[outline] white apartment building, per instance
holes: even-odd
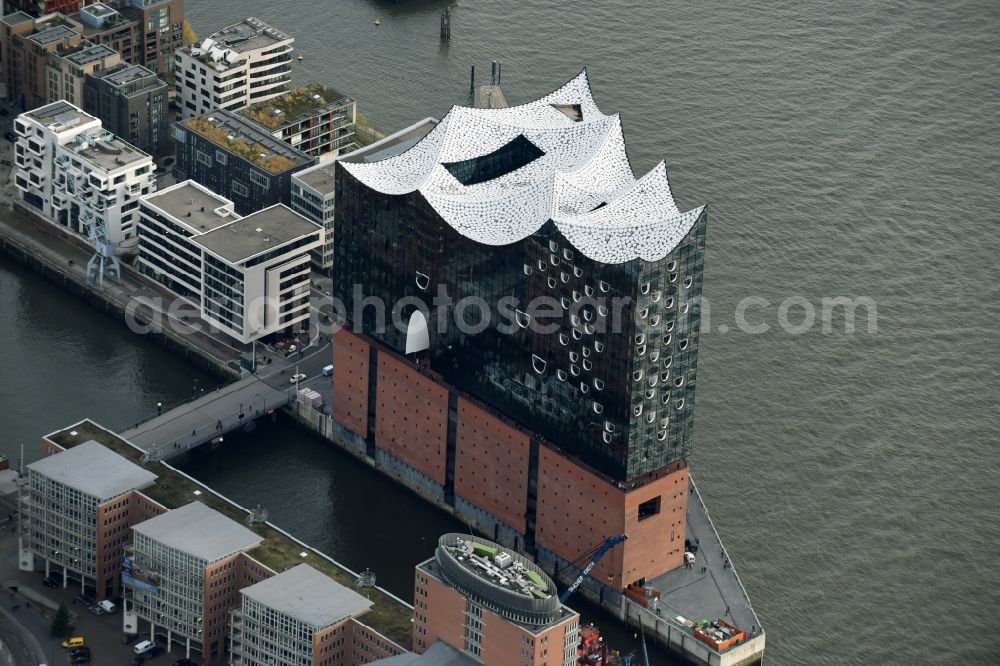
[[[290,90],[291,56],[294,39],[254,17],[250,17],[214,33],[197,44],[177,50],[175,56],[176,89],[182,119],[188,119],[220,109],[234,110],[284,94]]]
[[[323,245],[323,228],[280,203],[242,218],[233,211],[233,203],[190,179],[144,198],[139,205],[139,263],[141,271],[157,280],[197,307],[201,317],[223,332],[244,343],[284,330],[290,330],[309,319],[309,254]]]
[[[136,214],[139,198],[156,190],[153,158],[103,129],[101,121],[68,102],[59,101],[19,115],[13,124],[16,136],[14,177],[20,203],[47,220],[86,237],[90,226],[103,226],[110,241],[120,251],[134,246]]]

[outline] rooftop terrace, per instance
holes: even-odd
[[[456,589],[511,621],[530,629],[548,625],[563,619],[562,606],[557,597],[555,584],[536,564],[520,554],[490,541],[452,532],[440,537],[434,558],[418,566],[440,578]]]
[[[249,17],[241,21],[226,27],[211,35],[207,38],[221,48],[232,50],[240,53],[268,47],[279,42],[293,38],[255,17]],[[208,40],[202,40],[203,43]]]
[[[143,161],[152,160],[149,155],[105,130],[96,128],[79,133],[73,140],[66,143],[61,147],[74,153],[102,170],[111,171]]]
[[[232,202],[190,180],[188,180],[146,196],[143,200],[175,218],[199,233],[207,232],[232,222],[237,216],[232,210]]]
[[[238,111],[239,113],[263,126],[273,130],[289,125],[299,119],[318,114],[322,110],[333,107],[338,107],[350,104],[352,100],[341,93],[318,84],[313,84],[309,86],[297,88],[283,95],[247,107]]]
[[[357,576],[265,523],[253,525],[249,528],[263,538],[261,545],[248,552],[250,556],[277,572],[283,572],[305,561],[343,586],[352,587]],[[243,524],[249,513],[164,462],[150,462],[143,465],[159,477],[155,484],[142,491],[145,495],[169,508],[176,508],[196,499],[234,520]],[[373,604],[372,609],[364,617],[365,623],[388,638],[407,648],[411,645],[411,625],[412,609],[389,596],[376,587],[367,591]],[[47,439],[62,447],[71,448],[89,440],[95,440],[136,464],[142,464],[143,452],[112,432],[89,420],[81,422],[48,435]]]
[[[185,121],[181,124],[186,128],[197,133],[225,150],[246,160],[272,174],[276,174],[295,167],[300,167],[310,163],[313,159],[288,144],[275,138],[270,134],[239,114],[224,110],[220,110],[212,113]]]
[[[240,263],[266,251],[278,248],[308,234],[320,232],[321,227],[282,204],[277,204],[236,221],[203,234],[192,239],[195,243],[233,263]]]

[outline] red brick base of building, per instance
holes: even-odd
[[[462,517],[495,541],[535,556],[545,568],[563,572],[573,563],[580,569],[588,562],[580,559],[595,550],[607,537],[626,533],[628,540],[611,550],[591,573],[591,578],[619,591],[629,584],[653,578],[682,565],[688,488],[688,466],[683,459],[626,484],[612,480],[481,403],[444,382],[441,378],[368,338],[342,329],[333,336],[333,382],[331,414],[352,441],[346,447],[358,454],[362,451],[381,469],[425,497]]]

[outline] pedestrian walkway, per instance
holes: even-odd
[[[274,388],[258,377],[251,375],[163,413],[122,433],[122,437],[147,453],[151,458],[165,460],[211,440],[243,427],[258,418],[283,407],[291,401],[294,389],[283,390]]]

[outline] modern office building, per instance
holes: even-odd
[[[356,115],[356,105],[354,100],[334,90],[316,84],[298,88],[279,96],[241,109],[238,112],[264,128],[271,134],[307,154],[317,158],[336,155],[353,147]]]
[[[176,81],[177,97],[183,120],[221,109],[234,110],[282,95],[290,90],[291,55],[294,39],[254,17],[250,17],[238,23],[228,26],[193,45],[178,50],[176,54]]]
[[[313,264],[322,271],[328,271],[333,267],[334,251],[335,185],[335,163],[325,162],[293,173],[291,180],[291,206],[295,211],[324,226],[325,240],[323,247],[313,254]],[[370,153],[384,159],[392,150],[401,153],[411,147],[433,129],[438,122],[436,118],[429,117],[382,141]],[[368,147],[350,153],[352,159],[359,160],[369,153]]]
[[[516,107],[485,109],[454,107],[429,134],[405,152],[380,159],[375,146],[357,160],[348,155],[337,161],[334,296],[345,303],[349,326],[334,335],[332,415],[344,428],[347,446],[376,460],[378,465],[431,500],[450,507],[502,543],[529,552],[550,570],[563,569],[612,535],[629,535],[599,563],[587,585],[603,583],[616,592],[680,566],[683,556],[688,477],[686,460],[691,444],[706,217],[704,206],[682,213],[674,203],[663,163],[637,180],[629,164],[619,117],[599,111],[584,72],[548,96]],[[363,297],[386,304],[383,318]]]
[[[83,85],[83,109],[100,118],[104,127],[140,149],[156,157],[166,156],[171,149],[167,124],[168,89],[166,83],[150,70],[139,65],[122,64],[111,69],[105,69],[87,76]]]
[[[184,0],[121,0],[118,8],[120,13],[137,25],[137,41],[130,62],[143,66],[167,80],[174,75],[174,55],[176,50],[182,46],[184,14]]]
[[[72,579],[80,584],[81,592],[93,593],[98,598],[116,598],[120,592],[121,562],[125,547],[131,542],[130,526],[166,510],[137,491],[154,483],[156,475],[134,464],[96,441],[90,440],[66,450],[52,449],[49,455],[26,466],[29,490],[27,505],[22,507],[30,517],[30,543],[21,545],[22,551],[30,550],[30,556],[22,562],[22,569],[33,570],[43,562],[46,575],[54,572],[62,575],[64,588]]]
[[[443,641],[488,664],[522,664],[528,666],[576,666],[577,657],[579,614],[560,603],[554,582],[531,560],[494,542],[452,532],[440,538],[433,558],[417,565],[415,580],[413,640],[415,652],[422,653],[438,641]]]
[[[48,64],[47,105],[61,100],[79,107],[84,105],[83,87],[87,75],[100,72],[121,63],[121,56],[108,46],[84,41],[78,45],[65,50],[57,50],[49,55]]]
[[[342,585],[305,563],[299,565],[241,590],[242,606],[232,613],[231,663],[246,666],[343,666],[368,663],[379,658],[400,654],[403,650],[358,621],[357,617],[367,612],[374,605],[369,599]]]
[[[262,543],[263,538],[239,523],[200,502],[196,501],[134,525],[133,545],[123,564],[123,578],[127,592],[124,600],[125,624],[141,620],[149,625],[149,637],[165,633],[168,644],[179,643],[184,645],[186,658],[190,658],[192,648],[201,651],[203,663],[218,663],[223,657],[230,626],[229,612],[239,607],[241,589],[273,575],[272,571],[244,553]]]
[[[59,13],[46,14],[40,18],[33,18],[22,11],[5,15],[0,23],[0,58],[9,97],[23,109],[31,109],[47,104],[49,79],[48,74],[49,55],[59,50],[68,50],[82,43],[81,25]]]
[[[94,43],[104,45],[119,53],[123,61],[135,64],[138,53],[139,39],[138,24],[123,15],[108,4],[97,2],[81,8],[79,12],[68,17],[80,24],[84,39]]]
[[[279,203],[290,205],[291,175],[296,171],[314,164],[316,160],[271,135],[263,128],[237,113],[221,110],[212,114],[174,123],[172,134],[175,144],[175,161],[174,170],[179,180],[190,178],[233,201],[239,214],[245,215]]]
[[[141,201],[139,209],[139,268],[197,307],[201,317],[225,333],[244,343],[283,331],[290,331],[309,319],[309,253],[323,244],[323,231],[320,226],[280,204],[242,218],[234,213],[232,202],[189,180],[163,190]]]
[[[16,137],[14,177],[19,203],[36,215],[86,237],[91,229],[103,229],[111,243],[122,250],[134,245],[136,210],[139,198],[156,190],[152,157],[103,129],[100,121],[72,104],[60,101],[19,115],[13,124]]]

